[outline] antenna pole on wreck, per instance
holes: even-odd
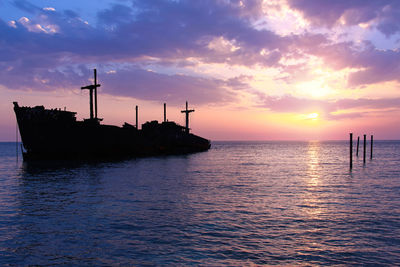
[[[194,109],[190,110],[188,108],[188,103],[186,100],[186,109],[181,111],[181,113],[185,113],[186,117],[186,123],[185,127],[186,129],[186,133],[189,133],[189,113],[196,111]]]
[[[164,103],[164,122],[166,122],[166,103]]]
[[[95,99],[95,117],[97,120],[97,85],[96,87],[97,83],[97,71],[98,70],[94,69],[94,83],[95,87],[94,91]]]
[[[90,119],[93,119],[94,118],[93,107],[93,90],[90,90]]]
[[[136,128],[138,131],[138,107],[137,104],[135,110],[136,108]]]
[[[97,83],[97,72],[95,68],[94,71],[94,84],[82,87],[81,86],[81,90],[86,89],[88,89],[90,92],[90,118],[92,121],[95,117],[97,120],[97,87],[99,87],[102,85],[98,84]],[[95,93],[95,116],[94,118],[93,105],[93,90]]]

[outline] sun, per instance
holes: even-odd
[[[303,122],[304,123],[311,123],[313,125],[318,122],[320,121],[319,118],[319,113],[315,112],[311,113],[307,113],[299,114],[297,116],[298,120]]]
[[[309,113],[311,114],[307,114],[306,117],[308,119],[312,119],[313,120],[318,118],[319,116],[319,114],[317,113]]]

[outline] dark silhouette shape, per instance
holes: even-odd
[[[373,157],[373,135],[371,135],[371,143],[370,156],[371,161]]]
[[[137,104],[135,108],[136,112],[136,125],[135,123],[136,126],[137,131],[138,129],[138,107]]]
[[[358,158],[359,152],[359,142],[360,138],[358,135],[357,142],[357,146],[356,155]]]
[[[97,120],[97,113],[98,115],[97,110],[97,87],[99,87],[102,85],[98,84],[97,83],[97,71],[98,70],[94,69],[94,82],[95,88],[94,92],[95,96],[95,117]]]
[[[94,84],[82,87],[81,86],[81,90],[88,89],[90,92],[90,120],[92,120],[95,118],[97,121],[97,87],[99,87],[102,85],[98,84],[97,83],[97,71],[98,70],[94,69]],[[93,90],[95,94],[95,116],[94,118],[93,109]]]
[[[352,159],[353,161],[352,157],[353,153],[353,133],[350,133],[350,156],[349,154],[350,158],[350,171],[352,168],[353,164]]]
[[[166,103],[164,103],[164,122],[168,121],[166,119]]]
[[[18,163],[18,157],[19,157],[18,153],[19,155],[18,146],[18,122],[16,125],[16,160]]]
[[[185,113],[186,115],[186,132],[189,133],[189,115],[190,113],[195,111],[194,109],[190,110],[188,108],[188,103],[186,100],[186,109],[181,111],[181,113]]]
[[[363,164],[365,164],[366,160],[366,134],[364,134],[364,142],[363,146],[364,144],[363,159]]]
[[[136,126],[126,123],[122,127],[101,124],[93,110],[93,93],[100,84],[98,85],[95,71],[95,84],[81,87],[90,91],[90,118],[82,121],[77,121],[75,112],[58,109],[46,109],[42,106],[28,107],[21,107],[14,101],[14,108],[24,149],[23,153],[23,160],[50,159],[74,159],[102,159],[111,160],[128,157],[190,153],[204,151],[210,149],[210,141],[196,135],[189,133],[188,114],[195,110],[188,110],[186,101],[186,127],[166,121],[166,116],[164,112],[164,122],[160,123],[154,121],[143,123],[139,131],[138,118],[138,106],[136,106]]]

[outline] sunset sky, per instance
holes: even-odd
[[[81,91],[80,87],[92,83],[93,68],[97,68],[99,81],[102,85],[99,91],[99,114],[106,124],[122,125],[126,121],[134,124],[134,106],[139,105],[140,124],[150,120],[163,120],[163,103],[167,102],[168,118],[184,125],[184,115],[180,113],[187,101],[196,112],[191,113],[191,127],[195,133],[213,140],[320,140],[347,139],[350,131],[356,135],[374,134],[377,139],[400,139],[400,0],[270,0],[99,0],[95,1],[75,0],[0,0],[0,141],[15,141],[15,118],[11,102],[16,101],[25,106],[43,105],[47,108],[65,108],[78,112],[78,119],[89,117],[88,90]]]

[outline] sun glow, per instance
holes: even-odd
[[[319,116],[319,114],[317,113],[311,113],[305,116],[307,117],[305,118],[310,119],[314,119],[314,120],[318,118]]]
[[[325,84],[327,82],[322,78],[318,80],[315,80],[299,83],[296,85],[297,91],[298,94],[317,99],[320,99],[325,97],[333,93],[333,91],[329,86]]]
[[[307,123],[311,123],[313,126],[315,123],[315,122],[319,121],[319,113],[315,112],[311,113],[305,114],[300,114],[296,115],[297,120],[301,123],[303,124],[309,122]]]

